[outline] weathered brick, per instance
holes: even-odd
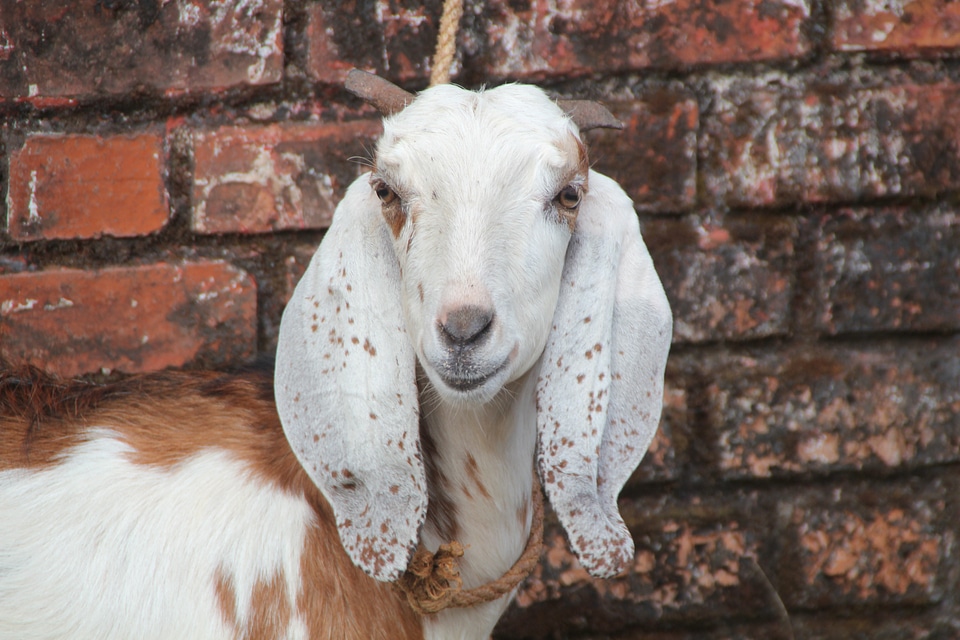
[[[158,370],[199,360],[208,365],[236,364],[256,352],[256,285],[246,273],[222,261],[154,264],[86,270],[56,268],[42,271],[0,275],[0,356],[17,361],[24,359],[66,376],[108,368],[131,372]]]
[[[200,233],[258,233],[289,229],[323,228],[329,225],[335,207],[346,188],[366,168],[354,158],[367,158],[373,147],[373,142],[381,127],[376,121],[356,121],[342,124],[279,124],[251,127],[229,126],[210,131],[198,131],[193,134],[194,158],[192,229]]]
[[[428,77],[437,36],[437,27],[442,10],[442,1],[430,0],[412,5],[382,0],[364,3],[351,3],[347,9],[342,3],[325,0],[309,6],[307,24],[307,72],[314,80],[340,85],[353,67],[367,69],[398,83],[415,79],[424,80]]]
[[[467,47],[479,49],[467,61],[485,76],[535,78],[562,75],[579,75],[656,67],[674,68],[689,65],[772,60],[805,56],[811,48],[802,28],[810,16],[810,5],[806,0],[761,2],[748,0],[726,3],[699,2],[695,0],[643,3],[618,0],[590,0],[513,2],[509,0],[495,0],[485,3],[477,32],[468,38]]]
[[[282,0],[227,0],[221,3],[210,0],[185,0],[181,2],[103,2],[99,0],[56,0],[40,2],[7,2],[0,4],[0,37],[5,43],[0,52],[0,97],[37,97],[121,95],[145,88],[156,90],[196,90],[278,82],[282,76]]]
[[[915,54],[928,50],[940,50],[960,47],[960,8],[952,0],[909,0],[893,3],[881,3],[864,0],[841,0],[834,5],[832,44],[835,49],[841,51],[873,51],[903,54]]]
[[[632,625],[672,624],[681,619],[700,623],[730,615],[754,618],[765,615],[769,589],[756,569],[757,541],[734,522],[695,525],[685,522],[666,520],[658,532],[634,534],[637,547],[636,560],[626,576],[607,580],[591,578],[567,547],[563,534],[557,529],[548,529],[544,539],[545,547],[541,562],[521,585],[512,608],[498,626],[498,637],[552,637],[562,629],[566,634],[575,631],[610,632]]]
[[[643,226],[644,237],[671,304],[674,317],[674,341],[682,343],[722,340],[744,340],[785,334],[789,329],[790,305],[793,293],[792,272],[796,228],[792,220],[760,216],[728,217],[724,220],[691,216],[680,219],[661,219],[649,221]]]
[[[815,492],[778,509],[793,527],[797,542],[790,545],[784,558],[789,569],[781,573],[780,593],[788,607],[845,607],[870,603],[928,605],[942,597],[946,561],[954,544],[952,527],[946,527],[943,515],[949,492],[938,482],[934,486],[876,485],[843,491]]]
[[[16,240],[92,238],[104,235],[123,237],[143,235],[157,231],[167,223],[170,216],[165,181],[165,156],[163,135],[148,132],[128,136],[66,135],[34,135],[27,137],[22,147],[13,150],[9,156],[8,233]]]
[[[640,212],[669,212],[686,210],[694,205],[696,197],[696,140],[698,125],[698,105],[690,93],[665,89],[647,94],[637,101],[605,103],[625,125],[624,131],[598,130],[590,135],[590,152],[594,168],[618,181],[632,198]]]
[[[897,207],[876,210],[862,208],[841,210],[828,216],[822,216],[816,229],[815,267],[817,280],[818,328],[830,334],[854,333],[868,331],[954,331],[960,328],[960,215],[946,207],[927,207],[919,211],[914,208]]]
[[[761,477],[843,470],[883,470],[960,461],[960,355],[960,339],[947,339],[909,346],[862,349],[821,347],[767,354],[758,357],[732,356],[705,363],[702,376],[712,381],[706,389],[708,421],[717,434],[717,461],[724,474],[733,477]]]
[[[843,612],[833,617],[820,612],[810,615],[791,614],[791,622],[796,640],[927,640],[948,639],[956,637],[956,630],[950,620],[951,616],[944,616],[944,620],[938,621],[928,613],[918,615],[911,612],[898,609],[871,611],[869,617],[851,617]]]
[[[960,87],[954,84],[889,86],[875,89],[858,89],[829,85],[807,86],[779,73],[755,79],[717,83],[711,112],[701,114],[700,165],[705,193],[710,201],[730,206],[777,206],[807,202],[843,202],[879,196],[931,195],[960,186]]]

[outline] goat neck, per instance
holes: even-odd
[[[536,434],[534,387],[529,374],[506,386],[493,401],[483,404],[457,405],[438,401],[435,390],[425,376],[420,374],[420,398],[423,411],[419,430],[426,464],[429,503],[426,521],[422,534],[422,544],[433,553],[442,544],[456,540],[464,546],[464,555],[460,560],[460,573],[465,590],[497,580],[513,565],[526,544],[531,524],[531,496]],[[486,604],[462,609],[448,609],[425,619],[426,638],[485,638],[509,603],[510,596]]]

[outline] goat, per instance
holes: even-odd
[[[386,113],[372,171],[351,184],[282,317],[274,378],[204,372],[148,374],[97,388],[9,369],[0,380],[0,638],[487,638],[509,601],[510,593],[483,604],[420,616],[390,584],[402,575],[416,546],[432,551],[454,539],[465,547],[458,570],[465,589],[499,578],[517,560],[530,534],[535,470],[582,565],[599,578],[617,574],[633,559],[633,542],[617,510],[617,495],[650,443],[660,417],[665,363],[672,327],[668,303],[640,235],[632,203],[615,182],[591,170],[579,131],[612,119],[602,108],[572,103],[573,120],[538,88],[514,84],[475,93],[445,84],[413,96],[375,77],[353,72],[349,87]]]

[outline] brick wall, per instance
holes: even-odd
[[[639,2],[604,0],[468,0],[454,78],[468,87],[514,80],[536,82],[561,96],[602,98],[628,125],[624,133],[590,132],[594,166],[616,177],[633,197],[677,318],[663,430],[622,497],[622,509],[637,541],[637,561],[627,577],[591,581],[573,559],[555,525],[548,528],[543,563],[522,588],[496,637],[643,638],[662,640],[747,638],[902,639],[960,637],[960,564],[955,541],[960,520],[960,69],[960,4],[947,0],[763,0]],[[337,203],[379,131],[376,114],[338,87],[352,66],[365,67],[415,90],[425,86],[441,2],[365,2],[91,0],[20,2],[0,1],[0,220],[0,356],[31,359],[63,374],[228,366],[273,351],[281,310]]]

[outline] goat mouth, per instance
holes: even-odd
[[[440,374],[441,378],[446,385],[455,391],[466,392],[476,390],[505,369],[509,361],[508,357],[496,367],[483,375],[477,376],[468,376],[452,374]]]

